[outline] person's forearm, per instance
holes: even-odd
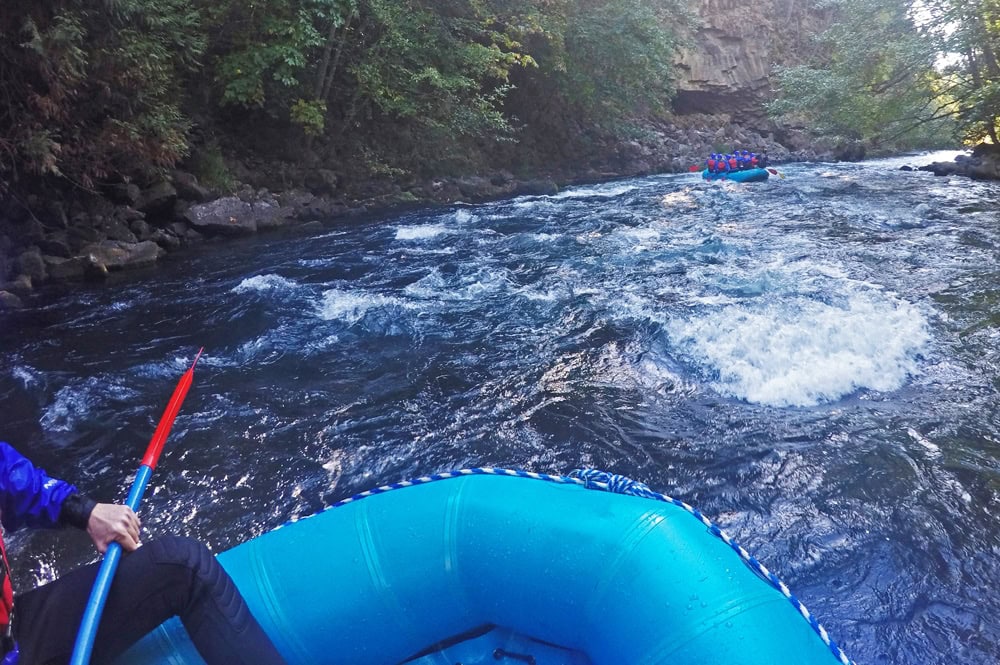
[[[0,520],[6,530],[11,531],[23,526],[56,528],[61,525],[60,516],[62,504],[69,496],[78,492],[75,486],[65,481],[48,476],[44,470],[35,466],[8,443],[0,441]]]
[[[60,510],[59,519],[59,523],[65,525],[72,526],[82,530],[86,530],[88,526],[88,522],[96,504],[94,500],[78,492],[69,495],[63,502]]]

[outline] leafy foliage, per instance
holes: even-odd
[[[386,0],[368,0],[362,21],[372,36],[366,39],[364,57],[352,67],[360,97],[389,118],[408,121],[437,134],[444,132],[467,135],[483,132],[505,133],[510,127],[496,106],[496,100],[504,94],[509,68],[531,63],[530,58],[518,51],[516,41],[506,40],[485,26],[490,17],[469,3],[456,3],[448,15],[413,2]]]
[[[227,2],[206,4],[203,10],[214,26],[219,26],[212,34],[215,80],[221,88],[221,103],[249,107],[263,107],[268,99],[276,97],[283,101],[298,88],[302,74],[307,68],[316,51],[324,43],[323,24],[337,14],[339,3],[334,0],[305,0],[301,2],[290,2],[286,0],[254,0],[250,2]]]
[[[197,66],[205,42],[200,30],[200,19],[187,0],[123,0],[104,6],[70,0],[53,4],[23,2],[9,4],[0,18],[0,87],[7,92],[0,104],[0,142],[8,158],[0,163],[0,182],[18,177],[19,171],[63,176],[87,188],[108,177],[121,177],[173,164],[187,152],[186,134],[190,125],[178,106],[180,77]]]
[[[325,123],[326,103],[318,100],[308,101],[299,98],[292,106],[290,110],[290,116],[292,121],[301,126],[307,135],[313,137],[321,135],[323,132]]]
[[[1000,53],[1000,3],[995,0],[922,0],[920,7],[928,25],[925,31],[927,38],[935,41],[942,52],[948,54],[950,64],[945,68],[941,88],[951,97],[957,118],[961,123],[966,139],[971,142],[988,139],[995,144],[1000,144],[998,121],[1000,114],[1000,65],[997,58]]]
[[[780,95],[770,106],[771,113],[786,123],[802,122],[821,132],[849,138],[862,138],[872,143],[902,147],[927,147],[955,144],[959,130],[954,84],[950,84],[937,64],[944,47],[937,29],[939,20],[926,12],[926,3],[909,0],[837,0],[829,3],[837,10],[838,21],[822,38],[823,63],[778,70]]]
[[[511,95],[516,86],[543,93],[554,118],[610,127],[623,118],[661,107],[672,93],[672,71],[678,32],[689,20],[678,0],[165,0],[55,0],[49,3],[9,0],[0,19],[0,87],[8,93],[0,101],[0,182],[13,182],[25,173],[61,177],[88,188],[100,181],[146,177],[188,155],[193,117],[212,126],[225,120],[276,135],[297,128],[291,140],[318,146],[326,155],[357,156],[357,163],[377,165],[380,172],[461,164],[476,152],[523,137],[526,119],[539,119],[537,98]],[[545,132],[549,124],[540,121],[533,130]]]
[[[554,69],[563,74],[557,77],[562,92],[569,100],[584,110],[591,120],[620,119],[642,107],[661,108],[673,94],[673,62],[679,41],[676,29],[691,20],[681,3],[671,2],[650,3],[644,0],[613,0],[609,2],[580,2],[579,11],[568,12],[565,32],[560,41],[562,47]]]

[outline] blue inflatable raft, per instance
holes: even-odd
[[[703,178],[707,180],[729,180],[737,182],[758,182],[767,181],[769,177],[769,172],[763,168],[755,168],[746,170],[717,173],[710,173],[706,168],[702,173]]]
[[[588,471],[566,477],[493,469],[472,469],[427,477],[366,492],[307,519],[291,523],[218,555],[289,665],[475,665],[704,665],[709,663],[825,665],[852,663],[782,582],[694,508],[620,476]],[[120,665],[203,664],[177,619],[158,627],[118,661]]]

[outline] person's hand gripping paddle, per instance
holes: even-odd
[[[71,665],[88,665],[91,656],[98,627],[115,571],[121,558],[122,547],[116,542],[109,545],[97,574],[90,596],[86,605],[71,659]],[[176,417],[192,383],[194,369],[204,349],[200,349],[191,366],[180,379],[152,437],[137,473],[126,502],[128,507],[136,511]]]

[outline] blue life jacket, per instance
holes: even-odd
[[[70,495],[79,492],[75,486],[65,481],[49,477],[44,470],[37,468],[26,458],[6,442],[0,441],[0,521],[6,531],[13,531],[23,526],[52,528],[60,526],[59,518],[63,501]]]
[[[78,494],[77,488],[70,483],[49,477],[44,470],[37,468],[8,443],[0,441],[0,521],[6,531],[14,531],[22,526],[41,527],[56,527],[61,525],[60,518],[64,502],[72,495]],[[5,545],[0,536],[0,655],[3,665],[17,665],[19,652],[13,638],[12,621],[14,602],[14,594]],[[87,499],[91,508],[93,502]]]

